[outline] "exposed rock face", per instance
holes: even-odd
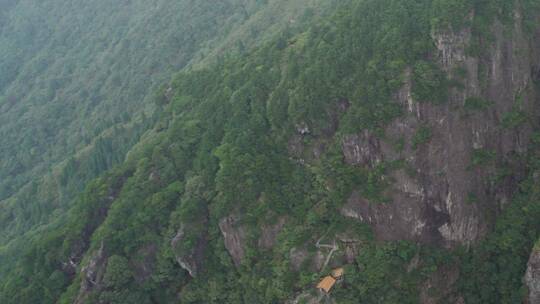
[[[343,141],[343,152],[345,160],[348,164],[355,165],[361,165],[371,167],[373,167],[381,161],[380,157],[380,153],[376,153],[380,150],[380,145],[378,140],[376,140],[368,130],[366,130],[360,134],[347,136]]]
[[[408,197],[402,196],[404,205],[392,203],[384,204],[373,204],[363,198],[355,191],[341,211],[344,216],[355,218],[361,221],[372,225],[376,238],[383,240],[390,240],[413,239],[417,241],[431,242],[432,233],[428,230],[434,230],[440,221],[444,221],[445,217],[441,214],[437,215],[433,209],[433,214],[426,214],[429,210],[425,208],[420,204],[415,204],[416,197]],[[402,193],[397,193],[394,198],[398,197]]]
[[[344,114],[350,107],[350,103],[348,99],[344,98],[339,98],[331,102],[333,106],[327,109],[327,116],[329,120],[326,124],[320,125],[319,124],[317,132],[305,132],[305,130],[310,130],[304,122],[296,125],[296,133],[289,139],[287,147],[290,157],[299,163],[303,164],[318,160],[326,151],[327,146],[333,142],[335,134],[339,127],[340,120],[340,116]],[[356,158],[355,151],[350,151],[351,162],[355,162],[352,159]],[[310,143],[305,142],[309,138]],[[355,149],[355,147],[350,148]]]
[[[526,299],[526,303],[531,304],[540,303],[540,249],[535,249],[532,253],[529,260],[526,273],[524,279],[525,284],[528,289],[528,295]]]
[[[281,217],[272,225],[266,225],[262,227],[261,235],[259,241],[258,239],[258,244],[259,248],[269,250],[267,249],[272,249],[276,241],[277,235],[281,232],[286,222],[286,217]]]
[[[235,265],[239,266],[241,262],[245,255],[246,235],[245,229],[239,225],[238,226],[239,218],[236,216],[229,216],[222,219],[219,223],[219,227],[222,233],[224,240],[225,246],[232,258]]]
[[[337,239],[339,240],[339,249],[344,252],[338,252],[341,256],[341,260],[336,259],[339,264],[333,265],[331,267],[340,267],[344,264],[351,264],[355,262],[357,257],[359,254],[361,249],[362,241],[356,238],[355,238],[353,234],[346,233],[342,233],[337,235]]]
[[[538,118],[537,92],[533,82],[534,73],[530,67],[539,66],[540,50],[538,43],[525,40],[517,19],[511,38],[504,36],[502,26],[497,23],[493,28],[495,40],[492,49],[484,56],[477,58],[468,56],[466,50],[471,38],[470,29],[454,32],[432,33],[437,49],[440,66],[450,78],[457,78],[455,70],[460,68],[466,71],[466,77],[462,80],[463,88],[450,88],[448,102],[439,105],[427,102],[418,103],[413,99],[412,89],[414,85],[410,70],[405,72],[405,82],[401,91],[396,94],[396,99],[407,113],[387,126],[384,140],[367,131],[345,138],[342,144],[344,158],[350,164],[369,168],[382,161],[404,160],[409,170],[399,170],[388,174],[392,184],[385,193],[393,202],[386,204],[375,204],[362,197],[359,192],[353,192],[341,214],[371,224],[378,239],[387,240],[406,239],[452,247],[459,244],[472,244],[486,234],[491,224],[488,219],[499,212],[509,200],[520,176],[505,176],[496,182],[492,179],[502,167],[512,167],[514,172],[524,172],[523,165],[516,156],[525,152],[532,130],[531,120],[515,128],[502,126],[502,119],[509,113],[517,109]],[[482,109],[466,112],[464,108],[465,100],[471,97],[480,97],[491,102],[490,106]],[[420,125],[429,128],[432,137],[427,141],[416,146],[411,144]],[[489,151],[493,156],[486,165],[473,165],[473,159],[478,151]],[[404,142],[402,149],[396,149],[391,143]]]
[[[95,216],[85,227],[82,234],[72,244],[70,257],[66,261],[62,263],[62,271],[71,278],[73,279],[77,273],[77,269],[90,243],[90,239],[93,233],[105,219],[107,216],[109,208],[113,201],[118,197],[123,186],[129,175],[124,175],[115,181],[115,182],[108,190],[105,196],[101,198],[101,204],[94,214]]]
[[[306,135],[310,133],[310,129],[306,122],[302,122],[298,124],[297,124],[296,128],[298,133],[301,135]]]
[[[467,27],[456,33],[450,30],[449,31],[437,32],[432,33],[432,37],[439,52],[440,63],[443,69],[447,72],[451,72],[456,63],[460,63],[465,61],[468,59],[466,55],[466,48],[471,38],[471,29]],[[470,13],[469,18],[470,19],[474,18],[474,14]]]
[[[207,246],[207,242],[206,231],[200,234],[196,241],[195,245],[191,249],[186,252],[178,252],[178,249],[182,243],[185,239],[185,227],[186,226],[182,225],[173,239],[172,238],[171,244],[172,248],[176,250],[176,260],[180,266],[184,269],[189,273],[191,277],[196,277],[198,273],[202,270],[204,261],[205,253]]]
[[[219,227],[223,235],[225,246],[232,258],[235,265],[238,266],[240,265],[245,256],[245,249],[248,242],[246,228],[240,224],[240,217],[237,215],[231,215],[220,220]],[[271,250],[276,243],[278,234],[282,231],[286,223],[286,217],[281,217],[271,224],[261,225],[260,236],[257,242],[257,248],[264,250]]]
[[[77,304],[82,304],[86,302],[86,297],[92,290],[99,289],[101,285],[105,271],[107,261],[107,257],[105,253],[104,246],[103,242],[102,242],[99,250],[94,253],[90,259],[87,265],[83,267],[81,271],[82,273],[81,287],[80,288],[79,293],[74,303]]]
[[[173,88],[170,85],[165,91],[163,95],[165,96],[162,96],[166,99],[167,103],[171,102],[172,98],[173,98],[174,92]]]

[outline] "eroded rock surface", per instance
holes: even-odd
[[[222,233],[224,240],[225,246],[227,250],[231,256],[235,265],[239,266],[241,262],[245,255],[246,237],[246,232],[244,228],[239,224],[239,218],[236,216],[229,216],[222,219],[219,223],[219,227]]]
[[[346,136],[343,141],[343,154],[347,163],[353,165],[361,165],[371,167],[373,167],[381,161],[380,149],[379,141],[367,130],[359,134]]]
[[[526,303],[531,304],[540,303],[540,249],[536,248],[538,249],[533,250],[527,265],[527,270],[524,278],[524,282],[528,289],[528,294],[526,299]]]
[[[538,96],[533,84],[531,66],[538,66],[540,46],[525,40],[518,19],[511,39],[505,38],[501,24],[496,24],[493,28],[494,38],[493,49],[480,58],[468,56],[466,50],[471,38],[469,28],[456,33],[450,30],[433,34],[441,69],[452,78],[456,69],[464,70],[463,88],[450,88],[448,101],[442,104],[414,101],[412,71],[406,69],[404,85],[395,97],[406,113],[386,127],[384,139],[366,131],[345,138],[342,145],[344,158],[349,164],[371,168],[378,163],[399,160],[404,161],[407,170],[401,169],[387,174],[391,183],[385,194],[392,202],[383,204],[367,201],[358,191],[354,191],[341,211],[343,215],[368,223],[372,226],[378,239],[385,240],[406,239],[452,247],[462,244],[472,244],[484,236],[492,224],[489,219],[497,215],[510,199],[521,176],[502,176],[497,182],[493,179],[502,167],[512,168],[511,172],[523,172],[524,165],[517,156],[525,152],[533,129],[530,121],[515,127],[503,127],[503,117],[512,111],[518,110],[537,116],[539,107],[534,103]],[[464,109],[465,100],[472,97],[490,101],[490,106],[480,110],[468,111]],[[425,143],[413,144],[416,132],[422,127],[428,129],[431,135]],[[485,164],[474,164],[479,153],[493,155]],[[401,143],[401,147],[396,149],[396,143]],[[485,67],[486,71],[480,71],[480,67]]]
[[[99,289],[105,273],[107,260],[108,257],[106,256],[103,241],[100,247],[91,257],[87,265],[83,267],[81,271],[82,275],[81,286],[77,297],[74,303],[77,304],[81,304],[86,303],[86,299],[89,293],[93,290]]]
[[[258,247],[267,250],[272,249],[276,242],[277,236],[282,230],[286,222],[286,217],[280,217],[274,224],[268,225],[264,225],[262,228],[261,235],[258,241]]]
[[[171,245],[174,250],[175,248],[175,254],[176,260],[180,266],[184,269],[189,273],[191,277],[196,277],[198,273],[202,270],[204,264],[205,252],[207,245],[207,231],[200,231],[199,236],[196,241],[194,246],[189,250],[177,250],[182,247],[181,245],[184,240],[185,242],[186,233],[186,229],[190,229],[183,224],[177,232],[175,236],[171,241]]]

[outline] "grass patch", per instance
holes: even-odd
[[[482,149],[475,149],[473,152],[471,160],[471,166],[474,167],[481,167],[491,163],[495,160],[496,156],[496,152],[488,149],[484,149],[480,148]]]
[[[426,143],[430,141],[432,137],[432,132],[431,128],[427,125],[423,125],[418,128],[412,140],[412,146],[415,151],[418,147],[418,146]]]
[[[465,100],[464,105],[465,112],[480,111],[484,110],[490,107],[493,103],[481,97],[470,97]]]

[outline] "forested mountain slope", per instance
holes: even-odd
[[[64,213],[87,182],[115,164],[121,163],[126,153],[155,119],[152,97],[160,86],[168,82],[172,74],[196,64],[200,66],[226,57],[244,52],[285,30],[293,31],[305,21],[332,10],[333,1],[267,1],[233,0],[213,2],[184,0],[180,1],[65,1],[2,0],[0,6],[0,254],[8,255],[20,245],[21,234],[26,234]]]
[[[332,16],[306,22],[304,30],[285,31],[255,49],[182,72],[151,99],[157,108],[149,128],[128,153],[127,159],[88,184],[66,216],[58,218],[26,239],[19,258],[11,260],[0,291],[0,303],[501,303],[533,302],[539,294],[535,245],[540,235],[540,171],[540,7],[537,1],[457,0],[357,0],[340,4]],[[314,285],[335,267],[344,267],[344,276],[327,296],[315,290]]]

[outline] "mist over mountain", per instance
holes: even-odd
[[[0,0],[0,303],[532,303],[539,302],[540,182],[540,2],[533,0],[301,0],[153,1]]]

